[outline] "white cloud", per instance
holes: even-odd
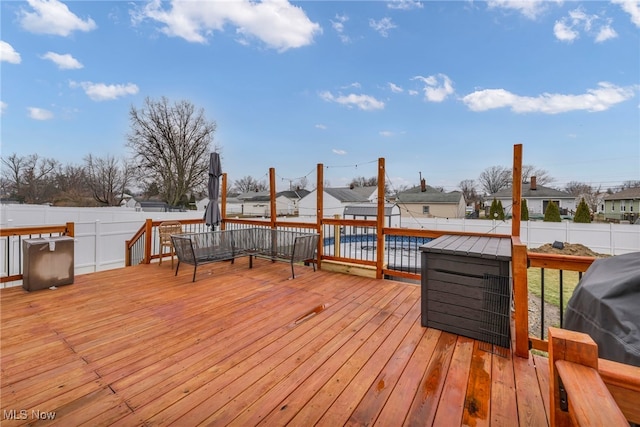
[[[421,76],[417,76],[412,79],[422,81],[425,85],[423,89],[426,101],[435,102],[442,102],[450,95],[454,93],[453,84],[449,77],[441,73],[439,74],[426,77]]]
[[[411,89],[407,91],[407,93],[412,96],[415,96],[419,94],[419,92],[415,90]]]
[[[80,69],[84,66],[70,54],[60,54],[52,52],[48,52],[42,56],[43,59],[47,59],[52,61],[57,65],[59,69]]]
[[[616,32],[611,25],[611,19],[604,19],[597,15],[589,15],[580,7],[569,12],[568,16],[563,18],[555,23],[554,28],[554,35],[558,40],[570,43],[579,38],[582,31],[589,36],[594,37],[595,42],[600,43],[618,36]],[[603,24],[597,25],[604,20]]]
[[[49,120],[53,118],[53,114],[52,112],[48,110],[35,107],[28,107],[29,115],[30,118],[43,121],[45,120]]]
[[[389,9],[406,10],[419,9],[423,8],[422,2],[413,0],[392,0],[386,4]]]
[[[4,114],[8,107],[8,103],[7,105],[4,101],[0,101],[0,115]]]
[[[323,124],[316,124],[314,127],[317,129],[326,130],[327,128],[327,126]]]
[[[612,0],[612,3],[619,4],[623,10],[629,14],[631,18],[632,23],[638,27],[640,27],[640,1],[636,0]]]
[[[351,108],[355,106],[359,109],[364,111],[368,111],[384,109],[385,104],[374,97],[368,95],[358,94],[341,95],[335,96],[326,90],[318,95],[327,102],[334,102]]]
[[[369,26],[383,37],[388,37],[388,33],[390,29],[396,28],[396,25],[392,22],[391,18],[385,17],[378,21],[371,19],[369,21]]]
[[[518,12],[530,19],[535,19],[546,10],[548,4],[553,2],[547,0],[490,0],[486,3],[490,9],[499,8]],[[563,0],[554,0],[554,3],[561,4]]]
[[[351,42],[351,38],[348,35],[344,34],[345,28],[344,24],[349,20],[347,15],[336,15],[335,20],[330,20],[332,27],[336,32],[342,42],[346,44]]]
[[[500,108],[508,108],[517,113],[534,113],[555,114],[573,111],[586,111],[593,112],[604,111],[619,103],[623,102],[634,97],[638,87],[620,87],[607,82],[600,82],[597,89],[588,89],[585,94],[573,95],[544,93],[536,97],[523,96],[517,95],[503,89],[489,89],[477,91],[465,96],[462,100],[472,111],[483,111]]]
[[[388,85],[391,91],[395,93],[402,93],[403,91],[402,87],[399,86],[391,82],[389,82]]]
[[[354,88],[359,89],[361,88],[361,84],[358,82],[353,82],[353,83],[343,86],[341,86],[341,89],[345,89]]]
[[[341,155],[345,155],[348,153],[344,150],[340,149],[335,149],[336,148],[332,149],[332,151],[334,154]]]
[[[579,37],[579,33],[571,27],[564,21],[557,21],[554,25],[554,34],[558,40],[568,42],[572,42]]]
[[[113,100],[128,95],[133,95],[137,94],[139,90],[138,86],[132,83],[122,84],[116,84],[108,85],[103,83],[83,82],[78,82],[70,81],[70,87],[73,88],[81,87],[89,98],[95,101]]]
[[[596,42],[599,43],[604,42],[604,41],[618,37],[617,33],[613,28],[608,25],[601,27],[595,39]]]
[[[8,43],[4,41],[0,40],[0,62],[5,61],[13,64],[17,64],[21,63],[21,57],[19,53],[15,51],[13,47]]]
[[[235,27],[235,33],[240,43],[247,44],[251,38],[259,39],[269,47],[281,51],[308,45],[313,42],[314,36],[322,32],[320,25],[311,21],[300,7],[291,4],[285,0],[267,0],[256,2],[248,0],[224,1],[180,1],[174,0],[169,3],[153,0],[132,14],[134,23],[145,19],[149,19],[165,25],[160,30],[169,36],[182,38],[190,42],[205,43],[213,31],[224,31],[227,25]],[[169,9],[164,8],[168,3]]]
[[[384,137],[390,137],[394,135],[394,133],[390,131],[380,131],[379,134],[380,135]]]
[[[69,10],[67,5],[57,0],[27,0],[33,11],[32,13],[22,8],[19,14],[19,20],[23,28],[30,32],[44,34],[50,34],[68,37],[73,31],[90,31],[98,27],[91,18],[83,20]]]

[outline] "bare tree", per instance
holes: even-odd
[[[377,186],[378,182],[376,176],[368,178],[361,176],[355,178],[351,181],[349,186],[352,187],[364,187]]]
[[[466,203],[471,203],[475,204],[481,201],[481,197],[477,193],[474,180],[467,179],[460,182],[458,185],[462,193]]]
[[[59,166],[55,172],[55,184],[57,191],[55,205],[80,206],[87,206],[93,200],[88,178],[84,167],[68,164],[63,166]]]
[[[309,184],[308,182],[308,178],[305,176],[298,179],[292,183],[292,188],[295,189],[306,189]]]
[[[118,161],[114,156],[108,156],[101,158],[95,157],[90,154],[85,157],[85,168],[88,179],[88,184],[91,189],[93,197],[98,203],[108,206],[119,206],[123,199],[125,188],[132,182],[134,168],[130,163],[125,160]]]
[[[27,203],[42,203],[52,201],[55,196],[55,188],[53,174],[59,163],[54,159],[48,158],[41,158],[37,154],[21,157],[14,153],[6,158],[2,158],[3,169],[2,174],[7,181],[7,185],[11,195]]]
[[[233,188],[234,192],[242,193],[251,192],[266,191],[268,188],[267,184],[263,181],[259,181],[254,178],[250,176],[246,176],[238,180],[234,181]]]
[[[629,181],[624,181],[620,187],[621,190],[640,187],[640,180],[627,180]]]
[[[141,180],[147,183],[156,182],[161,196],[168,204],[176,205],[191,192],[203,186],[208,177],[208,162],[216,126],[216,122],[207,120],[202,109],[197,110],[192,103],[184,100],[170,104],[167,98],[163,97],[157,101],[146,98],[143,108],[137,109],[132,106],[130,112],[131,131],[128,135],[128,147],[134,152],[134,159],[138,162]]]
[[[488,194],[493,194],[511,185],[512,178],[511,175],[511,170],[501,166],[492,166],[482,171],[478,179],[479,185],[483,191]]]
[[[571,195],[577,198],[586,193],[590,193],[593,191],[592,187],[588,184],[580,182],[574,181],[570,181],[572,182],[567,183],[565,187],[565,191]]]
[[[570,181],[565,187],[565,191],[566,191],[577,199],[584,199],[588,206],[591,212],[597,212],[598,208],[598,201],[601,191],[601,186],[598,186],[597,188],[585,183],[574,181]]]
[[[531,178],[535,176],[537,185],[544,185],[552,183],[554,180],[545,169],[538,168],[532,165],[522,165],[522,182],[526,183],[530,182]]]

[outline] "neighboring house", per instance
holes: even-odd
[[[625,220],[634,223],[639,216],[640,208],[640,187],[635,187],[622,190],[614,194],[608,195],[604,197],[604,215],[606,220]]]
[[[325,217],[329,217],[342,216],[344,212],[344,208],[349,205],[355,204],[368,203],[369,201],[366,197],[362,195],[350,188],[345,187],[339,188],[324,188],[323,197],[323,213]],[[305,196],[299,202],[299,216],[316,216],[317,198],[317,189],[314,189]]]
[[[135,201],[133,208],[134,207],[136,211],[151,212],[168,212],[173,211],[167,203],[163,201],[159,200],[138,200],[134,198],[131,199]]]
[[[361,204],[349,205],[344,208],[343,215],[343,219],[372,220],[377,219],[377,203],[368,203],[366,204]],[[398,228],[401,226],[401,216],[400,209],[397,204],[392,204],[388,203],[384,205],[384,214],[385,218],[383,226]]]
[[[266,217],[270,216],[270,191],[261,191],[263,192],[245,193],[237,197],[242,201],[242,209],[241,213],[245,216],[255,216]],[[297,205],[300,199],[291,191],[285,191],[276,193],[275,205],[276,209],[276,216],[293,215],[297,212]]]
[[[416,218],[464,218],[466,205],[462,192],[457,191],[449,192],[442,192],[430,186],[426,185],[424,178],[420,185],[397,194],[396,202],[402,212],[406,212],[410,216]]]
[[[305,189],[297,189],[295,190],[289,190],[276,193],[285,197],[292,203],[293,207],[293,215],[299,215],[299,201],[310,193],[310,191]]]
[[[364,197],[371,203],[377,203],[378,197],[378,186],[372,186],[358,187],[354,186],[349,188]]]
[[[536,177],[531,177],[531,182],[522,184],[522,199],[526,200],[530,217],[543,216],[549,203],[553,201],[560,210],[561,215],[574,214],[577,206],[576,198],[567,192],[558,190],[540,185],[536,184]],[[512,187],[509,187],[487,197],[487,204],[490,204],[494,198],[500,201],[504,209],[505,215],[511,214],[512,208]]]

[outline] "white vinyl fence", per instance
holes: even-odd
[[[84,274],[98,271],[124,267],[125,244],[144,223],[146,219],[163,220],[201,219],[204,211],[174,212],[170,213],[158,212],[138,212],[129,208],[95,208],[55,207],[36,205],[1,205],[0,210],[0,228],[51,225],[60,225],[69,222],[75,222],[75,274]],[[521,223],[521,239],[528,247],[533,248],[556,241],[582,244],[599,253],[618,255],[631,252],[640,252],[640,225],[618,224],[578,224],[570,222],[552,223],[530,221]],[[401,228],[418,228],[448,231],[462,231],[492,234],[511,234],[511,225],[510,221],[498,221],[463,219],[423,219],[401,218]],[[9,237],[0,247],[0,260],[10,259],[13,264],[21,261],[20,245],[17,237]],[[279,222],[289,220],[315,223],[315,217],[278,218]],[[3,260],[1,274],[7,277],[9,268]],[[10,286],[21,285],[19,281],[4,284]],[[17,267],[13,265],[10,270],[17,271]]]
[[[35,205],[2,205],[0,209],[0,228],[52,225],[62,225],[68,222],[75,222],[75,245],[74,266],[76,275],[111,269],[125,267],[125,244],[144,223],[146,219],[163,220],[201,219],[205,211],[169,212],[137,212],[132,208],[70,208]],[[11,236],[0,245],[0,256],[2,268],[1,275],[7,276],[9,270],[18,272],[22,257],[18,255],[22,249],[18,237]],[[21,285],[21,281],[3,283],[6,287]],[[8,266],[6,262],[9,258],[12,265]]]

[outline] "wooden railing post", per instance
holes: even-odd
[[[517,357],[529,358],[528,301],[527,257],[527,247],[521,243],[519,237],[512,237],[512,271],[515,313],[515,351]]]
[[[125,243],[125,267],[127,267],[131,266],[131,253],[130,244],[131,240],[126,240]]]
[[[149,265],[151,261],[152,247],[152,241],[153,223],[152,219],[146,219],[145,224],[145,232],[144,263]]]
[[[511,234],[516,237],[520,237],[521,219],[522,182],[522,144],[514,144],[513,167],[513,174],[512,179],[513,183],[512,192],[512,230]]]
[[[561,427],[590,425],[628,426],[628,423],[598,373],[598,346],[587,334],[550,327],[549,332],[549,372],[550,402],[550,427]],[[560,375],[564,378],[562,382]]]
[[[322,222],[324,213],[323,208],[323,195],[324,191],[323,182],[323,164],[317,164],[317,184],[316,189],[317,193],[316,198],[316,211],[317,227],[317,231],[319,235],[317,253],[317,264],[319,270],[321,267],[323,252],[324,245],[323,244],[323,231]]]
[[[341,252],[340,247],[341,231],[340,233],[341,225],[337,224],[335,225],[334,226],[334,256],[339,257]],[[341,218],[341,214],[336,214],[335,213],[334,218],[339,220]]]
[[[227,207],[227,174],[223,172],[222,177],[221,202],[221,220],[220,229],[223,230],[227,227],[225,223],[227,215],[226,213]]]
[[[376,233],[376,279],[382,279],[383,275],[384,261],[384,239],[383,230],[385,217],[384,212],[385,196],[384,192],[385,176],[385,158],[378,158],[378,178],[377,210]]]
[[[65,233],[64,234],[70,237],[75,237],[75,226],[74,222],[67,222],[66,225]]]
[[[270,225],[272,229],[276,228],[277,211],[276,208],[276,185],[275,172],[275,168],[269,168],[270,196]]]

